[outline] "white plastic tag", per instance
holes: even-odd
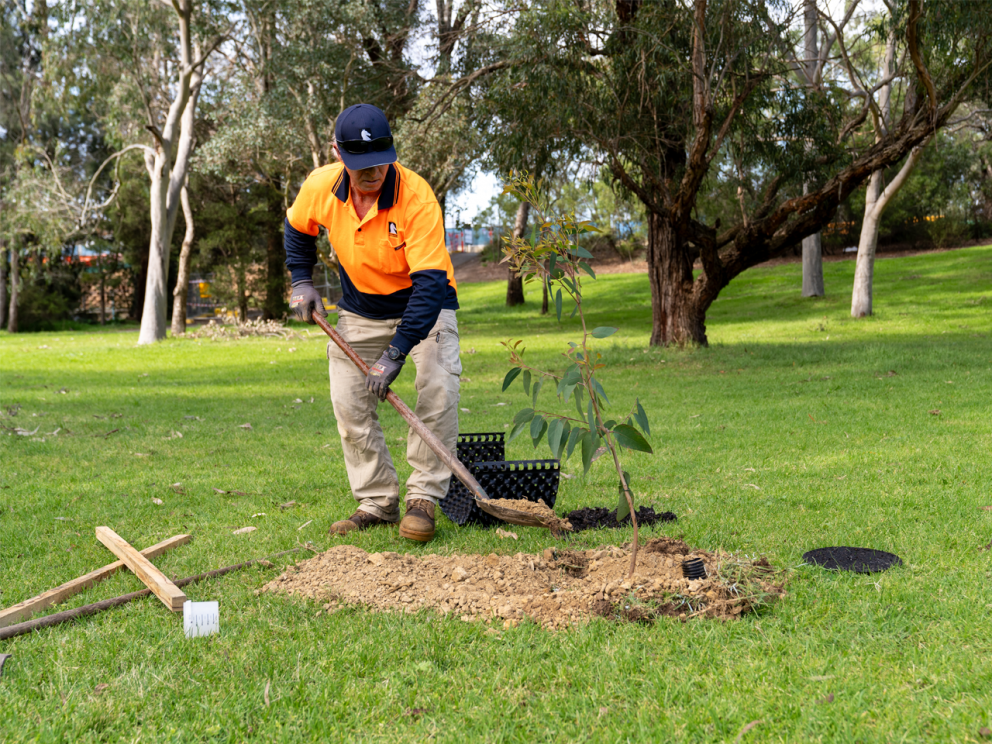
[[[191,638],[219,633],[219,602],[215,601],[201,602],[185,601],[183,607],[183,624],[186,637]]]

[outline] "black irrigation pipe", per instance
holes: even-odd
[[[9,638],[95,614],[130,602],[134,600],[152,594],[148,588],[139,591],[123,595],[80,607],[9,626],[0,630],[0,641]],[[178,588],[203,580],[213,578],[259,563],[288,554],[298,552],[302,548],[294,548],[265,558],[252,560],[185,578],[174,582]]]

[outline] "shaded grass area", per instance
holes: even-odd
[[[787,598],[764,615],[729,624],[698,622],[616,627],[600,619],[573,631],[551,634],[529,625],[495,634],[450,617],[382,615],[355,608],[327,616],[318,607],[253,592],[276,573],[258,567],[187,589],[191,600],[221,600],[221,636],[186,641],[179,620],[151,598],[66,626],[0,643],[0,652],[13,654],[0,681],[0,730],[3,741],[313,741],[733,741],[749,722],[760,720],[741,741],[977,741],[982,726],[992,726],[991,551],[977,551],[992,539],[992,464],[992,247],[878,261],[875,317],[858,321],[848,318],[853,262],[825,263],[827,299],[801,299],[798,264],[749,271],[728,286],[709,314],[710,349],[648,349],[650,296],[644,275],[611,275],[591,284],[592,322],[622,328],[600,347],[610,366],[602,380],[620,410],[640,396],[651,419],[655,456],[632,456],[626,464],[641,502],[680,516],[645,533],[683,536],[691,545],[766,556],[793,571]],[[323,338],[312,331],[298,339],[227,342],[175,340],[136,349],[131,333],[0,335],[0,406],[20,411],[0,424],[40,430],[32,437],[0,435],[0,603],[4,607],[111,561],[92,529],[106,523],[139,548],[184,531],[195,540],[155,561],[169,576],[184,576],[287,549],[301,541],[328,548],[327,526],[353,509],[328,398]],[[498,392],[507,368],[499,340],[524,337],[533,363],[555,366],[576,325],[538,316],[534,305],[505,309],[501,284],[462,286],[462,431],[500,431],[526,402],[520,389]],[[441,520],[436,541],[424,546],[401,541],[394,530],[375,530],[348,539],[364,549],[424,553],[539,551],[553,542],[539,530],[518,528],[519,542]],[[897,552],[907,565],[873,577],[833,573],[799,564],[806,549],[828,545],[856,545]],[[615,503],[616,485],[603,461],[584,478],[575,462],[566,465],[558,510]],[[141,588],[138,580],[124,572],[56,608],[65,609]],[[379,410],[402,478],[406,427],[392,409]],[[629,540],[629,530],[582,533],[571,542],[583,548]],[[508,448],[513,460],[549,456],[520,438]],[[406,369],[394,388],[412,404],[414,375]]]

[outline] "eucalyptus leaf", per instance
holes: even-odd
[[[524,429],[528,427],[529,423],[528,421],[523,421],[515,424],[512,428],[506,440],[506,444],[511,443]]]
[[[590,399],[587,403],[587,409],[586,416],[590,431],[595,432],[597,431],[597,427],[593,403],[590,396]]]
[[[584,429],[577,427],[572,429],[569,435],[566,451],[566,458],[571,456],[577,444],[581,439],[585,431]]]
[[[502,391],[506,391],[512,383],[521,372],[522,370],[518,367],[516,367],[510,370],[509,370],[504,379],[502,387]]]
[[[638,430],[631,426],[624,424],[616,426],[613,430],[613,433],[619,445],[632,450],[653,454],[653,450],[642,434]]]
[[[648,419],[646,413],[638,398],[636,404],[636,411],[634,415],[634,418],[637,423],[646,435],[650,436],[650,429]]]
[[[584,261],[580,261],[578,264],[581,269],[585,271],[588,275],[594,279],[596,279],[596,274],[588,263]]]
[[[562,314],[563,298],[561,289],[560,288],[556,291],[555,298],[555,307],[558,321],[560,322]]]
[[[594,431],[589,431],[584,434],[582,438],[582,457],[584,473],[587,473],[592,463],[592,459],[599,445],[599,438]]]
[[[530,395],[531,379],[531,372],[528,370],[524,370],[523,375],[523,385],[525,394]]]
[[[595,338],[600,339],[608,337],[614,334],[618,329],[615,327],[602,326],[592,329],[591,335]]]
[[[554,419],[548,423],[547,441],[553,457],[557,457],[557,453],[564,429],[564,420],[560,419]]]
[[[591,380],[592,385],[594,390],[604,402],[605,402],[608,406],[610,402],[601,384],[597,378],[593,377]]]
[[[563,421],[563,429],[560,436],[559,444],[554,454],[555,459],[561,460],[566,446],[571,434],[571,424],[567,421]]]
[[[531,436],[535,448],[537,447],[548,428],[548,422],[538,415],[531,423]],[[535,424],[540,420],[540,426],[535,429]]]
[[[521,423],[526,423],[532,420],[534,416],[534,410],[531,408],[526,408],[521,410],[515,415],[514,420],[514,424]]]
[[[534,406],[536,407],[538,395],[543,385],[543,377],[537,380],[533,385],[532,400]]]

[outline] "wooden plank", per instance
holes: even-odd
[[[59,603],[105,579],[126,567],[123,561],[116,561],[92,572],[0,611],[0,629],[9,626],[47,608]],[[140,551],[142,555],[150,560],[174,548],[189,543],[191,535],[177,535]]]
[[[106,526],[97,526],[96,531],[96,537],[128,567],[170,610],[177,612],[182,610],[183,603],[187,600],[186,595],[145,557],[110,528]]]

